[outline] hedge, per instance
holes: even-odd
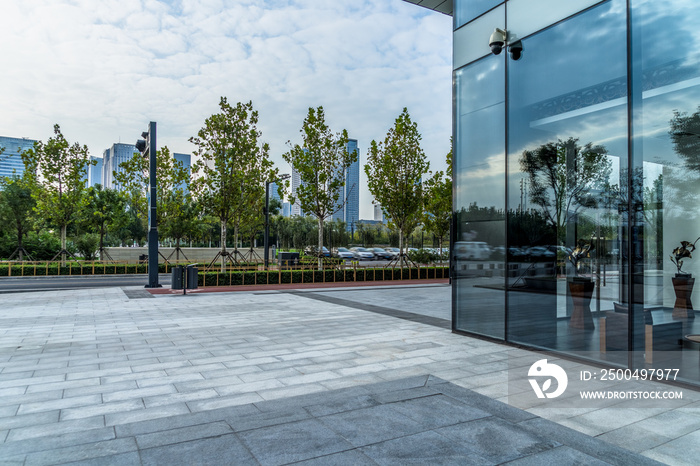
[[[291,270],[269,271],[231,271],[223,273],[219,272],[200,272],[198,278],[198,286],[225,286],[279,284],[353,282],[362,282],[392,280],[423,279],[448,278],[449,274],[449,267],[423,267],[419,268],[374,268],[318,270]]]
[[[147,264],[123,264],[68,262],[64,267],[55,262],[53,263],[30,263],[24,264],[20,263],[6,264],[0,264],[0,277],[15,276],[49,276],[90,275],[133,274],[146,274],[148,269]],[[159,273],[166,273],[166,264],[159,264]],[[172,268],[173,267],[168,267],[168,271]]]

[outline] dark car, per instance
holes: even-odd
[[[393,258],[393,255],[389,252],[384,249],[377,247],[368,249],[373,253],[375,257],[375,260],[389,260]]]

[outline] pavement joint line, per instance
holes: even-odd
[[[307,291],[302,292],[290,291],[286,293],[338,305],[376,313],[413,322],[426,324],[445,329],[451,330],[452,326],[451,322],[447,320],[434,317],[417,314],[385,307],[362,303],[345,299],[321,295],[317,292]]]

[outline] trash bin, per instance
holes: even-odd
[[[172,268],[171,275],[171,289],[177,290],[184,289],[184,271],[185,271],[183,266],[177,266]]]
[[[300,256],[298,252],[283,252],[279,251],[278,254],[278,263],[281,268],[286,268],[288,269],[298,264],[299,258]]]
[[[193,265],[188,265],[186,269],[186,289],[198,289],[198,268]]]

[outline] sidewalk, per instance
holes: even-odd
[[[3,295],[0,328],[0,464],[191,464],[196,461],[209,464],[374,464],[565,464],[577,461],[593,464],[652,464],[654,460],[670,464],[694,464],[700,453],[700,393],[685,389],[682,408],[621,408],[549,410],[537,405],[524,411],[507,405],[507,359],[540,357],[535,353],[453,334],[449,328],[451,291],[444,283],[394,287],[328,288],[163,295],[155,295],[136,287]]]

